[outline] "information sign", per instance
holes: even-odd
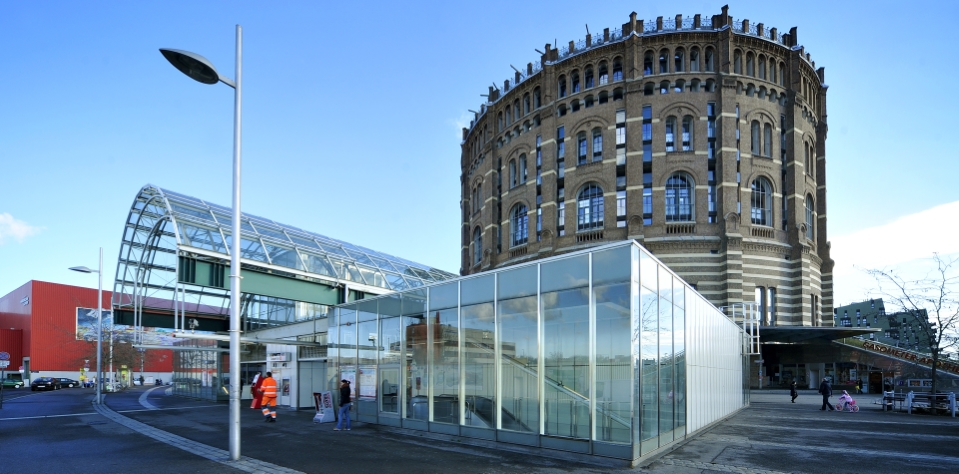
[[[0,352],[0,361],[8,361],[10,358],[10,354],[7,352]]]
[[[9,360],[0,360],[0,368],[7,368],[9,365]]]
[[[328,391],[324,392],[313,392],[315,404],[316,413],[313,419],[314,423],[320,423],[335,422],[335,412],[331,392]]]

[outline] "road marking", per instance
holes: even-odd
[[[96,412],[90,412],[88,413],[65,414],[57,415],[46,415],[26,417],[18,417],[4,418],[0,418],[0,421],[17,420],[39,419],[46,418],[69,417],[74,416],[83,416],[96,415]]]
[[[234,461],[230,460],[230,455],[228,451],[215,448],[150,426],[144,423],[134,420],[114,411],[105,405],[93,404],[94,409],[101,415],[114,422],[153,439],[193,454],[234,468],[245,472],[256,473],[270,472],[275,473],[302,474],[298,471],[244,456],[240,460]]]
[[[180,407],[160,408],[142,409],[116,410],[117,413],[129,413],[140,412],[157,411],[176,410],[180,410],[198,408],[220,407],[224,408],[228,408],[228,406],[220,405],[200,405],[202,406]]]
[[[733,426],[746,428],[763,429],[771,429],[795,431],[809,431],[822,432],[822,427],[812,427],[780,426],[743,423],[738,423],[734,421],[725,426]],[[907,437],[911,440],[922,439],[932,440],[959,441],[959,436],[953,435],[939,435],[910,433]],[[873,431],[842,429],[843,435],[851,435],[858,434],[874,436],[885,436],[901,438],[904,434],[896,432],[888,432],[886,433]]]
[[[147,399],[150,393],[158,389],[165,388],[161,386],[159,386],[150,389],[144,392],[139,398],[139,403],[146,408],[150,410],[154,410],[159,409],[147,401]]]

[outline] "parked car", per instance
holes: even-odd
[[[3,388],[11,388],[18,389],[25,385],[22,380],[9,379],[3,379],[2,384]]]
[[[44,390],[59,390],[61,387],[59,378],[50,377],[40,377],[31,382],[31,391]]]
[[[66,387],[71,388],[80,386],[80,382],[79,381],[67,378],[59,378],[60,383],[62,387]]]

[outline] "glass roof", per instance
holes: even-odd
[[[243,213],[241,220],[241,255],[244,259],[255,260],[268,265],[290,268],[316,278],[349,282],[398,291],[419,287],[459,276],[448,272],[254,215]],[[121,294],[138,279],[142,284],[173,288],[175,275],[166,276],[153,283],[153,278],[135,278],[136,268],[157,275],[161,269],[171,274],[178,247],[187,246],[229,256],[230,252],[232,225],[232,209],[196,198],[147,184],[139,193],[128,216],[117,272],[116,291]]]

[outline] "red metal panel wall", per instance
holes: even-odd
[[[18,370],[22,360],[23,354],[22,344],[23,340],[23,331],[18,329],[6,329],[0,328],[0,351],[6,352],[10,355],[9,359],[10,363],[6,370],[9,371],[14,371]]]
[[[22,357],[30,355],[30,336],[31,332],[30,317],[33,304],[32,291],[32,280],[0,298],[0,328],[19,330],[18,334],[21,339],[17,344],[19,348],[19,356],[15,359],[12,352],[0,346],[0,350],[11,353],[11,365],[16,370],[22,362]]]
[[[76,307],[97,308],[97,289],[92,289],[38,281],[33,281],[31,336],[31,371],[77,371],[83,366],[86,359],[90,359],[92,369],[96,356],[95,345],[76,339]],[[149,358],[145,371],[172,372],[172,351],[155,351]],[[106,308],[110,307],[112,295],[111,291],[103,291],[103,302]],[[133,372],[139,372],[139,367],[135,367]]]

